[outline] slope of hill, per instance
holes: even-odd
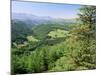
[[[26,25],[28,24],[23,23],[25,22],[19,21],[14,22],[16,21],[12,21],[11,34],[12,32],[12,41],[14,42],[21,43],[26,40],[26,36],[31,35],[33,34],[32,30]]]

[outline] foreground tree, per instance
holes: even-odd
[[[82,24],[86,25],[90,25],[90,28],[94,29],[95,28],[96,20],[96,7],[94,6],[84,6],[80,8],[80,13],[77,15],[79,15],[79,19],[82,23]]]
[[[76,69],[84,69],[82,68],[86,67],[86,69],[95,69],[96,67],[96,41],[95,37],[96,39],[95,35],[96,37],[95,33],[97,32],[95,32],[96,28],[95,30],[96,26],[96,7],[94,6],[84,6],[80,8],[79,19],[80,20],[82,24],[80,25],[81,26],[73,30],[74,36],[73,34],[74,38],[76,35],[78,39],[77,42],[79,42],[80,46],[80,50],[79,48],[77,55],[74,56],[74,53],[72,56],[79,67]]]

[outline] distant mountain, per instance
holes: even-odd
[[[27,20],[51,20],[52,18],[48,16],[36,16],[31,14],[19,13],[13,13],[12,15],[12,19]]]
[[[12,20],[13,20],[17,21],[15,20],[23,21],[28,24],[33,24],[38,25],[38,24],[50,22],[52,19],[52,18],[47,16],[45,17],[41,17],[29,14],[19,13],[13,13],[12,16]]]
[[[47,16],[38,16],[30,14],[20,13],[12,13],[12,20],[17,21],[23,21],[27,24],[32,25],[36,25],[43,24],[51,22],[52,23],[58,23],[62,24],[71,23],[76,23],[76,20],[74,19],[64,19],[58,18],[58,19]]]

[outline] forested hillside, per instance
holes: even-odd
[[[77,13],[79,18],[77,19],[77,23],[67,23],[63,22],[61,23],[53,21],[48,22],[39,24],[38,25],[34,24],[29,27],[30,26],[22,21],[16,21],[12,20],[12,47],[11,51],[12,55],[12,67],[12,74],[20,74],[31,73],[50,72],[66,71],[85,70],[95,69],[96,67],[96,7],[94,6],[83,6],[79,9],[81,13]]]

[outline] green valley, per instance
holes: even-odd
[[[11,62],[12,62],[11,66],[12,74],[19,74],[32,73],[51,72],[71,71],[82,70],[86,70],[95,69],[96,67],[96,23],[95,25],[96,17],[96,10],[95,6],[83,6],[79,9],[80,11],[79,15],[78,13],[79,18],[78,18],[80,22],[77,23],[73,22],[68,23],[64,22],[60,23],[56,21],[55,23],[54,18],[52,22],[51,20],[46,22],[46,24],[44,21],[40,21],[42,22],[37,24],[36,20],[35,23],[31,22],[32,23],[30,26],[30,23],[26,23],[27,21],[16,20],[12,20],[12,22],[11,26],[12,26],[11,30],[12,36],[11,34],[12,39],[11,44],[12,45],[11,50],[12,58]]]

